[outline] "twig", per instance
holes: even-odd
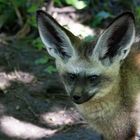
[[[14,96],[24,102],[27,106],[27,108],[33,115],[37,120],[39,119],[39,115],[33,110],[29,103],[30,102],[25,101],[27,100],[22,97],[20,97],[17,95]]]
[[[16,36],[15,34],[16,38],[22,38],[26,36],[30,31],[30,27],[28,23],[28,20],[23,26],[16,34]]]
[[[87,123],[85,122],[77,122],[79,123],[69,124],[60,126],[57,130],[57,132],[64,131],[62,132],[66,132],[69,131],[72,127],[82,125],[87,125]]]
[[[47,12],[53,11],[52,10],[54,4],[54,1],[52,0],[48,0],[48,2],[44,4],[45,7]]]
[[[20,39],[25,37],[30,31],[30,27],[27,22],[23,25],[23,26],[15,35],[9,36],[4,35],[0,35],[0,43],[2,43],[6,45],[8,45],[8,41],[12,41],[16,39]]]
[[[46,97],[51,99],[51,98],[64,99],[68,98],[68,96],[63,94],[57,94],[53,93],[49,94],[48,93],[44,96]]]
[[[56,8],[54,7],[50,10],[53,10],[51,12],[64,13],[70,13],[77,12],[75,11],[77,10],[72,7]]]
[[[17,16],[19,21],[19,25],[22,26],[24,22],[23,21],[21,14],[17,6],[13,0],[11,0],[11,2],[13,5]]]

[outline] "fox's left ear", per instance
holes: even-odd
[[[102,64],[106,65],[110,65],[116,61],[119,61],[125,59],[129,52],[132,44],[135,38],[135,23],[133,14],[130,12],[126,12],[122,14],[115,19],[103,33],[99,38],[95,47],[93,51],[93,55],[91,56],[95,57],[102,62]]]
[[[49,54],[56,59],[61,59],[61,60],[66,62],[70,58],[76,54],[75,51],[75,50],[72,44],[72,40],[77,39],[73,34],[64,28],[56,22],[56,20],[44,11],[42,10],[38,10],[37,13],[37,23],[40,36],[47,49]]]

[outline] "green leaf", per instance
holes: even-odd
[[[139,17],[140,15],[140,7],[137,7],[136,9],[136,13]]]
[[[7,20],[7,17],[4,15],[0,15],[0,28],[4,25]]]
[[[65,0],[66,3],[73,6],[77,9],[82,9],[86,7],[87,6],[85,2],[85,1],[80,0],[82,1],[76,0]]]
[[[36,18],[35,15],[29,15],[28,18],[28,23],[32,26],[36,28],[37,28]]]
[[[105,11],[103,11],[99,12],[96,16],[102,18],[100,19],[105,19],[111,16],[111,14]]]
[[[35,63],[35,64],[39,65],[37,64],[47,64],[49,60],[49,58],[45,57],[46,58],[41,58],[36,60]]]
[[[56,4],[58,6],[62,6],[63,5],[61,0],[54,0],[54,4]]]
[[[91,27],[96,27],[101,24],[102,18],[97,16],[98,17],[95,17],[94,21],[93,19],[91,25],[93,26]]]
[[[39,50],[42,50],[44,47],[45,49],[45,47],[42,42],[40,38],[41,37],[39,37],[35,39],[32,43],[33,46]]]
[[[29,7],[27,11],[29,12],[27,13],[31,13],[31,14],[36,12],[38,8],[39,7],[35,4],[32,4],[31,7]]]
[[[0,0],[0,3],[7,5],[10,4],[8,2],[4,0]]]
[[[75,6],[76,9],[82,9],[86,7],[87,6],[84,1],[77,1],[74,6]]]
[[[77,0],[65,0],[66,3],[72,5],[74,5],[75,4]]]
[[[94,36],[89,35],[85,37],[84,40],[85,42],[89,42],[93,41],[97,38],[94,34]]]
[[[54,73],[52,72],[57,72],[57,69],[53,66],[52,65],[48,66],[45,70],[44,68],[44,72],[46,72],[50,74]]]
[[[18,7],[24,7],[22,6],[26,5],[27,1],[28,0],[10,0]]]
[[[96,27],[101,24],[102,20],[108,18],[108,17],[112,17],[113,16],[109,13],[105,11],[102,11],[98,13],[95,17],[91,24],[92,24],[93,27]]]

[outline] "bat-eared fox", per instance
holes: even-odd
[[[140,45],[138,41],[135,41],[135,24],[134,15],[130,12],[125,12],[116,17],[113,21],[104,31],[98,38],[95,42],[95,40],[88,42],[75,36],[69,31],[56,22],[51,16],[42,10],[37,10],[37,20],[39,32],[42,41],[46,47],[48,52],[51,56],[55,58],[56,66],[66,90],[68,95],[74,103],[79,111],[85,118],[88,122],[90,127],[97,132],[102,135],[104,140],[133,140],[137,139],[138,135],[138,129],[140,126],[140,57]]]

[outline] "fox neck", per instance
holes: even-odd
[[[140,58],[140,53],[139,49],[135,49],[131,51],[131,52],[127,58],[122,65],[120,71],[121,82],[120,83],[121,90],[124,92],[125,90],[125,96],[128,96],[133,99],[134,98],[137,96],[140,89],[140,59],[137,58]]]

